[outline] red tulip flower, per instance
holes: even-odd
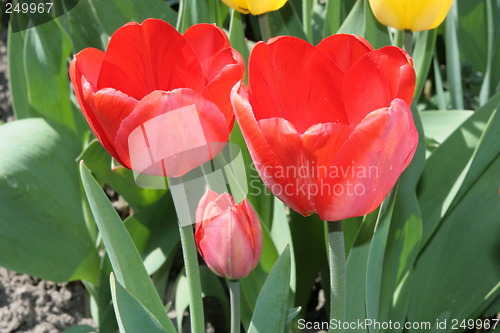
[[[105,52],[92,48],[85,49],[76,55],[70,65],[70,76],[79,105],[93,132],[108,152],[122,165],[135,171],[154,175],[171,176],[180,176],[209,160],[221,150],[228,137],[234,123],[234,116],[230,99],[231,88],[244,78],[244,64],[240,55],[231,48],[225,33],[214,25],[204,24],[194,25],[182,35],[166,22],[155,19],[147,19],[142,24],[130,23],[118,29],[113,35]]]
[[[235,204],[232,196],[227,193],[219,195],[209,189],[199,202],[196,214],[196,226],[195,237],[197,246],[208,267],[217,275],[230,279],[238,279],[247,276],[258,264],[262,250],[262,230],[258,217],[246,198],[239,204]]]
[[[249,101],[234,90],[232,97],[237,120],[240,126],[259,174],[270,191],[293,209],[305,216],[317,212],[322,220],[332,221],[364,215],[374,210],[388,194],[403,171],[411,161],[417,146],[418,136],[409,107],[414,93],[415,75],[411,58],[402,49],[390,46],[375,50],[364,38],[341,34],[326,38],[316,47],[298,38],[285,36],[272,39],[267,43],[259,42],[253,50],[249,60]]]

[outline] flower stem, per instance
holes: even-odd
[[[266,13],[265,13],[258,16],[259,25],[261,34],[261,37],[264,42],[267,42],[272,36],[271,37],[271,32],[268,14]]]
[[[329,256],[330,278],[330,319],[335,319],[345,323],[346,315],[346,263],[345,254],[344,235],[342,229],[342,221],[338,221],[336,222],[326,222],[328,227],[328,252]],[[341,330],[335,330],[335,332],[345,332],[342,328]]]
[[[198,333],[205,332],[204,316],[203,309],[202,294],[200,277],[198,263],[197,251],[194,239],[192,224],[185,226],[179,226],[180,234],[185,266],[186,275],[189,287],[190,312],[191,332]]]
[[[403,47],[406,52],[411,56],[413,52],[413,35],[412,31],[408,30],[406,30],[404,31],[403,42]]]
[[[231,280],[229,283],[230,298],[231,314],[231,333],[240,333],[240,296],[239,281],[235,280]]]

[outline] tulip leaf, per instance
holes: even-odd
[[[426,139],[430,139],[439,144],[443,143],[448,137],[474,113],[473,111],[468,111],[456,110],[454,111],[428,111],[420,112],[421,119],[423,124]]]
[[[109,256],[117,281],[124,286],[126,290],[147,308],[161,324],[164,329],[168,332],[175,332],[173,325],[167,315],[160,298],[155,289],[144,266],[140,256],[132,240],[120,218],[102,190],[91,174],[89,170],[82,161],[80,164],[80,171],[85,191],[96,222],[102,237],[103,242]]]
[[[412,57],[414,62],[414,66],[416,74],[416,85],[414,93],[414,100],[417,101],[419,100],[423,90],[430,69],[431,63],[433,59],[438,31],[436,28],[432,30],[415,33],[415,44],[413,53]]]
[[[320,271],[327,261],[325,244],[324,239],[324,224],[317,215],[309,217],[305,217],[293,211],[291,213],[290,229],[293,242],[293,246],[295,261],[295,271],[297,288],[295,298],[295,304],[306,308],[308,304],[314,285]]]
[[[92,6],[97,16],[99,22],[103,27],[108,36],[110,36],[119,28],[130,21],[141,22],[148,18],[156,18],[161,19],[175,26],[177,15],[169,5],[165,1],[159,0],[142,0],[139,2],[131,0],[90,0]]]
[[[500,215],[500,207],[498,203],[498,175],[500,171],[500,159],[497,154],[495,159],[471,187],[453,210],[447,214],[440,226],[419,256],[415,269],[408,318],[409,322],[426,321],[434,322],[440,314],[448,313],[450,318],[459,320],[473,318],[483,310],[500,295],[500,290],[498,286],[498,237],[500,233],[500,225],[497,220]],[[447,332],[452,332],[449,326]]]
[[[279,11],[275,11],[267,13],[269,20],[272,36],[287,35],[295,36],[303,39],[307,41],[307,37],[305,33],[301,22],[296,12],[291,4],[287,2]]]
[[[352,246],[349,252],[346,262],[347,288],[346,292],[347,298],[346,322],[356,322],[358,319],[363,320],[366,316],[366,304],[365,300],[366,288],[366,274],[371,243],[377,219],[379,209],[365,216]],[[367,330],[363,330],[362,332],[367,332]]]
[[[247,333],[270,332],[284,332],[285,324],[287,319],[287,315],[289,299],[290,267],[290,250],[288,246],[280,256],[265,282],[259,294],[257,301],[255,310]]]
[[[82,211],[82,201],[75,159],[80,149],[76,135],[63,125],[37,118],[20,120],[0,125],[0,266],[16,271],[59,282],[82,279],[96,285],[99,269],[99,264],[97,252],[89,236]]]
[[[445,215],[460,187],[463,180],[464,171],[468,166],[475,149],[478,145],[481,133],[485,130],[486,123],[491,116],[494,110],[500,104],[500,94],[497,94],[485,105],[479,109],[470,117],[436,149],[428,159],[419,184],[419,191],[418,196],[422,213],[423,229],[423,242],[420,246],[424,246],[435,230],[439,225],[441,220]]]
[[[118,282],[116,280],[113,274],[111,274],[110,279],[111,291],[114,307],[120,330],[123,333],[129,332],[131,333],[136,332],[161,333],[166,332],[156,318],[147,309]]]
[[[145,189],[140,187],[136,184],[131,170],[120,167],[112,169],[112,157],[96,139],[87,146],[81,156],[81,158],[99,181],[109,185],[125,198],[124,199],[134,208],[137,209],[151,204],[157,201],[165,192],[164,190],[159,190]]]
[[[144,262],[148,272],[151,275],[158,270],[177,247],[179,240],[179,235],[177,223],[177,216],[170,192],[169,192],[153,204],[142,209],[127,218],[124,222],[127,229]]]
[[[73,109],[72,105],[69,98],[70,94],[69,77],[67,73],[67,64],[72,48],[71,40],[62,29],[55,19],[42,25],[26,30],[23,53],[23,60],[25,72],[30,74],[26,76],[29,103],[45,118],[59,122],[75,130],[78,128],[84,129],[83,117]]]
[[[30,104],[28,99],[27,78],[23,61],[19,61],[19,55],[23,54],[25,35],[24,31],[13,33],[10,27],[8,29],[8,55],[7,53],[8,61],[7,60],[10,77],[9,82],[9,86],[12,102],[13,111],[17,119],[22,119],[32,117],[39,117],[40,115],[38,111]]]
[[[229,39],[232,47],[240,53],[247,64],[248,64],[248,58],[250,53],[249,50],[245,35],[244,28],[242,20],[242,14],[232,9],[231,14],[231,18],[229,32]]]
[[[395,186],[395,187],[382,204],[380,208],[368,256],[368,260],[366,270],[366,310],[367,318],[379,318],[379,308],[381,292],[381,286],[385,256],[384,256],[391,224],[398,185]],[[370,326],[369,331],[374,333],[374,328]]]

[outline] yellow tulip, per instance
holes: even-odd
[[[222,0],[225,4],[234,9],[242,13],[247,14],[259,15],[268,12],[277,10],[284,6],[287,0]]]
[[[414,31],[418,31],[434,29],[442,23],[451,7],[454,0],[369,0],[372,10],[378,21],[385,25],[394,27],[400,30],[408,29]]]

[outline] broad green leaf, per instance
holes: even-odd
[[[175,26],[177,15],[164,0],[143,0],[139,1],[129,0],[89,0],[94,9],[100,24],[103,26],[104,30],[108,36],[112,35],[116,29],[131,21],[141,22],[148,18],[155,18],[162,19]]]
[[[294,308],[288,309],[287,313],[286,324],[288,324],[292,322],[299,314],[302,310],[302,307],[299,306]]]
[[[300,20],[292,5],[290,3],[286,3],[279,11],[275,11],[267,13],[269,17],[270,28],[272,36],[287,35],[295,36],[303,39],[307,41],[307,38]]]
[[[219,1],[199,0],[180,0],[179,9],[179,14],[177,22],[177,29],[182,33],[185,31],[191,26],[198,23],[214,23],[218,21],[219,11],[218,12]]]
[[[484,302],[491,303],[500,293],[498,277],[498,236],[500,232],[500,225],[497,220],[500,215],[500,208],[498,196],[498,175],[500,171],[500,159],[497,155],[495,160],[472,186],[459,203],[446,217],[418,258],[414,274],[413,287],[408,318],[409,322],[426,321],[434,322],[441,313],[449,313],[449,317],[460,320],[469,319]],[[452,332],[449,326],[447,332]],[[421,329],[417,332],[426,332]]]
[[[443,143],[456,129],[474,113],[473,111],[468,111],[457,110],[453,111],[428,111],[420,112],[421,119],[423,124],[425,135],[427,139],[431,139],[439,144]]]
[[[160,268],[164,264],[166,260],[176,248],[179,242],[178,221],[170,191],[155,203],[141,210],[125,219],[124,223],[141,256],[150,275]]]
[[[122,167],[112,168],[112,157],[97,140],[93,140],[86,148],[80,157],[95,176],[98,181],[109,185],[125,198],[125,200],[134,208],[140,208],[151,204],[157,201],[165,192],[164,190],[154,190],[141,188],[135,183],[132,171]]]
[[[107,44],[102,43],[107,40],[107,35],[98,17],[92,1],[78,1],[75,7],[60,19],[61,24],[72,42],[73,46],[73,51],[75,54],[87,47],[93,47],[104,50]]]
[[[109,256],[117,281],[124,286],[126,290],[147,308],[161,324],[164,329],[168,332],[175,332],[173,325],[167,315],[160,298],[155,289],[143,264],[140,256],[133,242],[124,225],[104,193],[83,162],[80,162],[80,172],[87,197],[95,219],[100,231],[104,245]]]
[[[366,269],[366,312],[367,318],[379,318],[379,310],[381,291],[380,292],[382,282],[383,268],[385,258],[384,256],[394,208],[394,203],[396,196],[398,184],[381,205],[370,247]],[[375,330],[371,325],[368,330],[373,333]]]
[[[462,77],[461,62],[458,41],[458,16],[457,3],[455,2],[452,6],[445,21],[445,33],[446,59],[446,65],[448,83],[451,96],[452,108],[457,109],[464,109],[464,101]]]
[[[259,294],[255,310],[247,333],[270,332],[283,332],[286,323],[289,297],[290,267],[290,249],[287,247],[283,252],[270,273]]]
[[[231,10],[231,18],[229,32],[229,37],[232,47],[238,51],[242,56],[246,63],[248,64],[248,58],[250,53],[246,39],[244,30],[242,14],[234,10]]]
[[[0,266],[20,272],[59,282],[83,279],[96,285],[98,273],[98,255],[88,234],[82,212],[80,189],[75,159],[80,149],[76,135],[65,127],[56,123],[50,123],[41,119],[25,119],[4,124],[0,128]]]
[[[11,94],[13,110],[17,119],[32,117],[39,117],[40,115],[38,111],[30,104],[28,98],[27,78],[23,60],[18,58],[23,54],[25,35],[24,31],[13,33],[9,26],[7,39],[8,45],[8,51],[7,55],[8,59],[9,79],[9,90]]]
[[[358,35],[367,39],[374,48],[379,48],[390,44],[390,38],[388,32],[387,27],[380,24],[375,18],[367,1],[362,0],[358,0],[349,14],[342,24],[338,32],[339,33],[345,33]]]
[[[273,223],[270,234],[272,238],[274,244],[278,253],[281,253],[285,248],[289,247],[291,252],[290,256],[291,258],[291,264],[290,289],[293,297],[296,289],[296,267],[294,249],[294,244],[292,241],[292,237],[288,220],[288,215],[285,209],[284,203],[275,197],[274,200],[274,210]]]
[[[463,181],[463,172],[467,167],[486,125],[486,123],[500,103],[500,94],[497,94],[485,105],[479,109],[470,117],[434,151],[428,159],[418,187],[419,191],[418,193],[419,201],[422,213],[423,229],[423,246],[431,236],[450,206]]]
[[[153,333],[161,333],[166,332],[156,318],[147,309],[118,282],[116,280],[112,273],[110,276],[110,281],[113,304],[121,333],[127,333],[144,332]]]
[[[308,304],[313,288],[315,282],[322,268],[327,262],[326,251],[324,239],[324,224],[317,215],[309,217],[305,217],[293,211],[291,213],[290,229],[293,242],[293,246],[295,261],[295,271],[297,288],[295,298],[295,304],[306,308]]]
[[[430,68],[434,53],[438,29],[433,29],[433,30],[414,33],[415,37],[415,44],[413,53],[412,57],[414,62],[414,66],[417,80],[414,95],[414,100],[417,101],[419,100],[423,90]]]
[[[363,321],[366,317],[365,293],[366,295],[366,273],[370,248],[379,210],[377,210],[365,216],[354,243],[349,252],[346,262],[347,288],[347,303],[346,322],[356,322],[358,319]],[[360,332],[367,332],[366,329]]]
[[[59,122],[75,130],[83,125],[83,117],[74,111],[70,101],[69,78],[67,70],[67,63],[71,52],[72,46],[71,41],[55,20],[27,30],[25,36],[22,63],[24,63],[29,103],[45,118]]]

